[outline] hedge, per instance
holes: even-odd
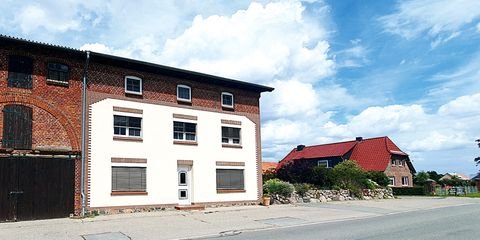
[[[425,195],[424,188],[422,187],[401,187],[395,188],[397,187],[392,187],[392,189],[394,196],[397,195]]]

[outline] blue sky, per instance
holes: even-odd
[[[273,86],[276,91],[262,95],[262,144],[264,161],[278,161],[297,144],[316,144],[353,139],[357,136],[369,137],[388,136],[403,150],[408,152],[417,170],[431,170],[472,174],[478,171],[472,159],[480,153],[474,141],[480,137],[480,2],[468,0],[366,1],[307,0],[273,1],[138,1],[116,1],[66,0],[24,1],[6,0],[1,4],[0,30],[3,34],[138,59]]]

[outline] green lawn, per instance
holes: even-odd
[[[473,193],[466,195],[466,197],[479,198],[480,198],[480,193]]]

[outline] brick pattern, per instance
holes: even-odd
[[[392,165],[390,161],[387,167],[385,171],[384,171],[387,176],[394,176],[395,178],[395,187],[413,187],[413,177],[411,171],[408,166],[407,164],[404,166]],[[409,182],[408,186],[403,186],[402,183],[402,177],[404,177],[405,176],[409,178]]]

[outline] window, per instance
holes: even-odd
[[[222,143],[227,144],[240,144],[240,128],[226,127],[222,127]]]
[[[226,92],[222,92],[221,97],[222,108],[223,107],[232,108],[234,107],[234,103],[233,94]]]
[[[112,192],[116,191],[137,192],[146,192],[146,167],[124,167],[112,166]]]
[[[140,95],[142,94],[142,79],[134,76],[126,76],[125,79],[125,93]]]
[[[179,174],[179,186],[186,186],[187,184],[187,172],[183,171],[180,171]]]
[[[114,115],[114,135],[124,136],[139,137],[141,136],[141,124],[142,118],[136,117],[124,116]]]
[[[20,88],[31,89],[32,87],[33,60],[31,58],[20,56],[9,56],[8,71],[8,87],[15,87]]]
[[[191,123],[174,121],[174,135],[173,133],[174,140],[187,141],[196,141],[196,125],[195,123]]]
[[[317,166],[323,166],[321,167],[329,168],[329,161],[327,160],[320,160],[317,162]]]
[[[50,81],[55,82],[68,84],[69,80],[69,68],[67,65],[58,63],[48,63],[47,68],[47,80]]]
[[[409,180],[408,176],[403,176],[402,179],[402,185],[404,186],[408,186],[409,184]]]
[[[189,86],[183,85],[178,85],[177,88],[177,100],[182,101],[191,102],[191,88]]]
[[[389,178],[389,186],[395,186],[395,178],[396,177],[392,176],[387,177]]]
[[[244,190],[244,170],[242,169],[217,169],[216,172],[217,189],[228,190]]]
[[[6,105],[3,110],[3,138],[1,144],[3,148],[24,149],[32,149],[32,108],[26,106],[20,105],[12,104],[10,105]]]
[[[188,199],[188,191],[184,189],[180,189],[179,192],[179,199]]]

